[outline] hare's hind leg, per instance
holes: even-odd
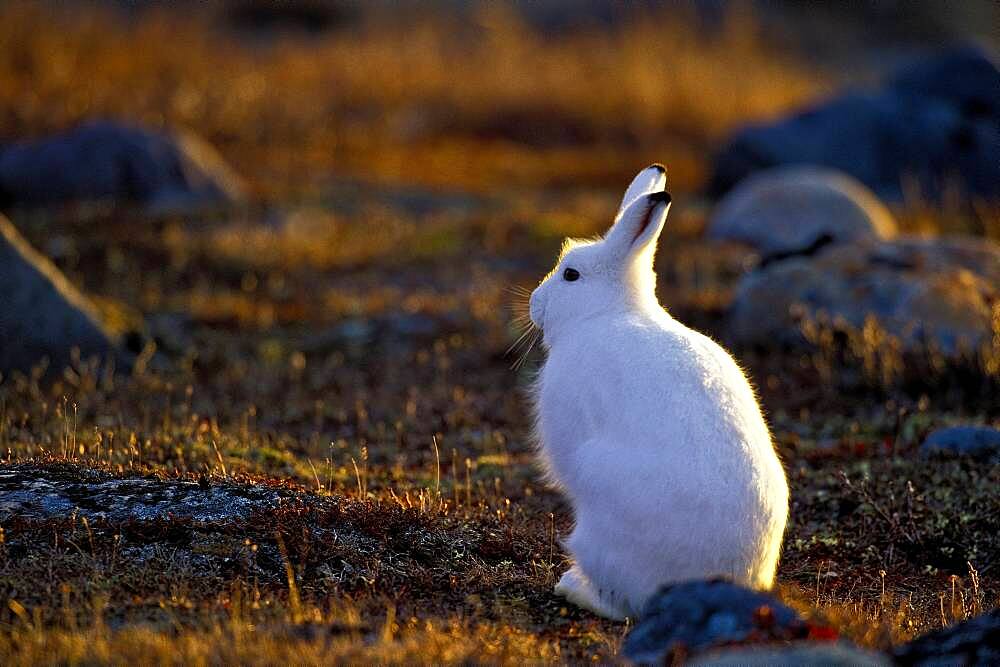
[[[624,620],[625,616],[615,607],[606,603],[594,588],[578,566],[574,564],[561,578],[555,588],[555,593],[566,598],[570,602],[603,617],[615,620]]]
[[[578,512],[576,526],[564,543],[583,579],[592,598],[599,601],[602,611],[594,611],[606,617],[620,620],[635,615],[635,603],[642,600],[637,589],[636,575],[642,568],[637,569],[629,536],[621,534],[619,518],[602,510],[596,511],[588,508]]]

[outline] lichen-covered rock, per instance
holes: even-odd
[[[370,537],[347,526],[319,525],[337,513],[341,499],[307,494],[280,484],[231,482],[216,478],[191,481],[153,477],[122,477],[68,463],[26,463],[0,466],[0,524],[4,525],[6,556],[19,560],[38,558],[48,546],[40,535],[63,534],[84,525],[90,549],[119,558],[137,570],[182,572],[191,585],[214,585],[220,578],[238,573],[263,583],[285,581],[284,558],[273,532],[289,528],[281,522],[291,516],[306,523],[305,513],[314,521],[309,527],[311,538],[343,546],[365,563],[363,554],[371,553],[376,544]],[[330,560],[340,578],[334,585],[352,585],[373,573],[361,567],[350,573],[338,559]]]
[[[809,635],[809,625],[793,610],[767,594],[750,590],[723,580],[685,582],[665,587],[648,602],[636,626],[628,635],[622,649],[624,655],[633,662],[661,664],[676,652],[687,655],[718,646],[736,643],[805,638]]]
[[[285,499],[297,495],[288,489],[259,486],[214,484],[151,478],[117,478],[93,471],[73,468],[72,474],[60,475],[58,469],[18,468],[0,470],[0,523],[12,517],[41,520],[66,517],[72,514],[90,520],[102,519],[112,522],[135,521],[149,521],[168,517],[203,522],[245,521],[253,512],[278,505]]]
[[[396,504],[308,491],[285,481],[256,476],[179,478],[155,476],[117,475],[70,462],[37,460],[0,465],[0,525],[5,529],[0,557],[9,591],[11,581],[23,581],[68,540],[87,545],[81,554],[96,576],[128,576],[119,566],[142,577],[166,570],[187,586],[215,587],[236,577],[266,585],[287,586],[288,564],[293,563],[304,590],[347,593],[370,588],[376,580],[384,590],[418,589],[431,596],[452,595],[455,575],[464,580],[482,572],[487,563],[508,562],[513,548],[496,528],[486,529]]]
[[[803,166],[772,168],[749,177],[728,194],[717,206],[708,225],[707,234],[709,238],[737,241],[751,246],[765,257],[802,252],[826,243],[838,243],[861,240],[893,238],[898,230],[891,214],[878,198],[856,179],[833,169]]]
[[[839,320],[860,329],[868,317],[873,317],[883,329],[900,339],[905,350],[920,350],[931,344],[947,356],[972,352],[996,343],[994,329],[1000,307],[1000,247],[981,239],[923,239],[908,238],[875,243],[863,242],[832,246],[810,257],[794,257],[773,263],[745,275],[739,285],[729,312],[728,331],[733,343],[749,345],[799,345],[805,343],[800,322],[824,314],[832,321]]]
[[[1000,463],[1000,430],[983,426],[956,426],[936,430],[929,435],[921,446],[921,453],[926,456],[940,456],[955,455],[966,456],[979,460]]]
[[[897,664],[909,667],[954,665],[969,666],[990,666],[1000,664],[1000,609],[995,609],[976,617],[924,635],[893,650],[893,655]]]
[[[93,356],[125,362],[124,357],[118,353],[116,339],[104,327],[94,306],[46,259],[33,249],[7,219],[0,215],[0,374],[15,370],[27,372],[47,357],[51,370],[64,368],[72,363],[75,348],[83,359]]]
[[[697,657],[687,663],[687,667],[889,667],[893,664],[887,656],[858,648],[847,644],[839,643],[795,642],[788,646],[738,648],[711,652]]]
[[[864,183],[884,199],[902,200],[907,181],[920,186],[921,194],[936,200],[956,189],[969,198],[1000,199],[1000,108],[1000,72],[992,55],[972,46],[938,54],[900,69],[879,89],[868,91],[850,91],[778,121],[750,126],[738,131],[715,158],[711,189],[717,195],[729,190],[749,174],[780,165],[797,164],[821,165],[845,171]]]
[[[82,200],[110,200],[138,203],[155,213],[183,211],[195,208],[236,202],[244,198],[245,189],[241,181],[212,148],[195,136],[182,132],[163,133],[107,121],[88,123],[51,137],[17,143],[0,149],[0,204],[28,207]]]

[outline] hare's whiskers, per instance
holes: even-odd
[[[512,366],[512,370],[518,370],[524,365],[528,357],[541,336],[541,331],[531,320],[529,311],[530,305],[530,298],[533,290],[519,285],[505,287],[506,291],[511,294],[510,307],[512,316],[511,321],[520,332],[520,334],[505,352],[505,356],[517,355]]]
[[[505,352],[505,355],[509,355],[519,347],[529,340],[530,336],[534,333],[535,329],[534,325],[528,325],[524,330]]]
[[[541,332],[539,329],[535,329],[530,333],[534,333],[527,347],[513,366],[513,370],[517,371],[525,364],[531,352],[541,337]]]

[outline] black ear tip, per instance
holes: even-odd
[[[659,192],[655,192],[648,195],[649,200],[655,204],[660,203],[670,203],[672,200],[670,193],[666,191],[661,191]]]
[[[659,163],[654,163],[647,168],[651,169],[655,169],[659,171],[661,173],[666,173],[666,168],[663,164]]]

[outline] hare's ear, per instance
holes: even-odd
[[[643,195],[665,190],[666,181],[666,169],[662,164],[656,163],[641,171],[633,180],[626,191],[616,217],[620,218],[630,204]]]
[[[605,242],[615,256],[621,258],[633,256],[648,248],[654,247],[664,225],[671,201],[671,195],[664,190],[640,196],[626,207],[605,237]]]

